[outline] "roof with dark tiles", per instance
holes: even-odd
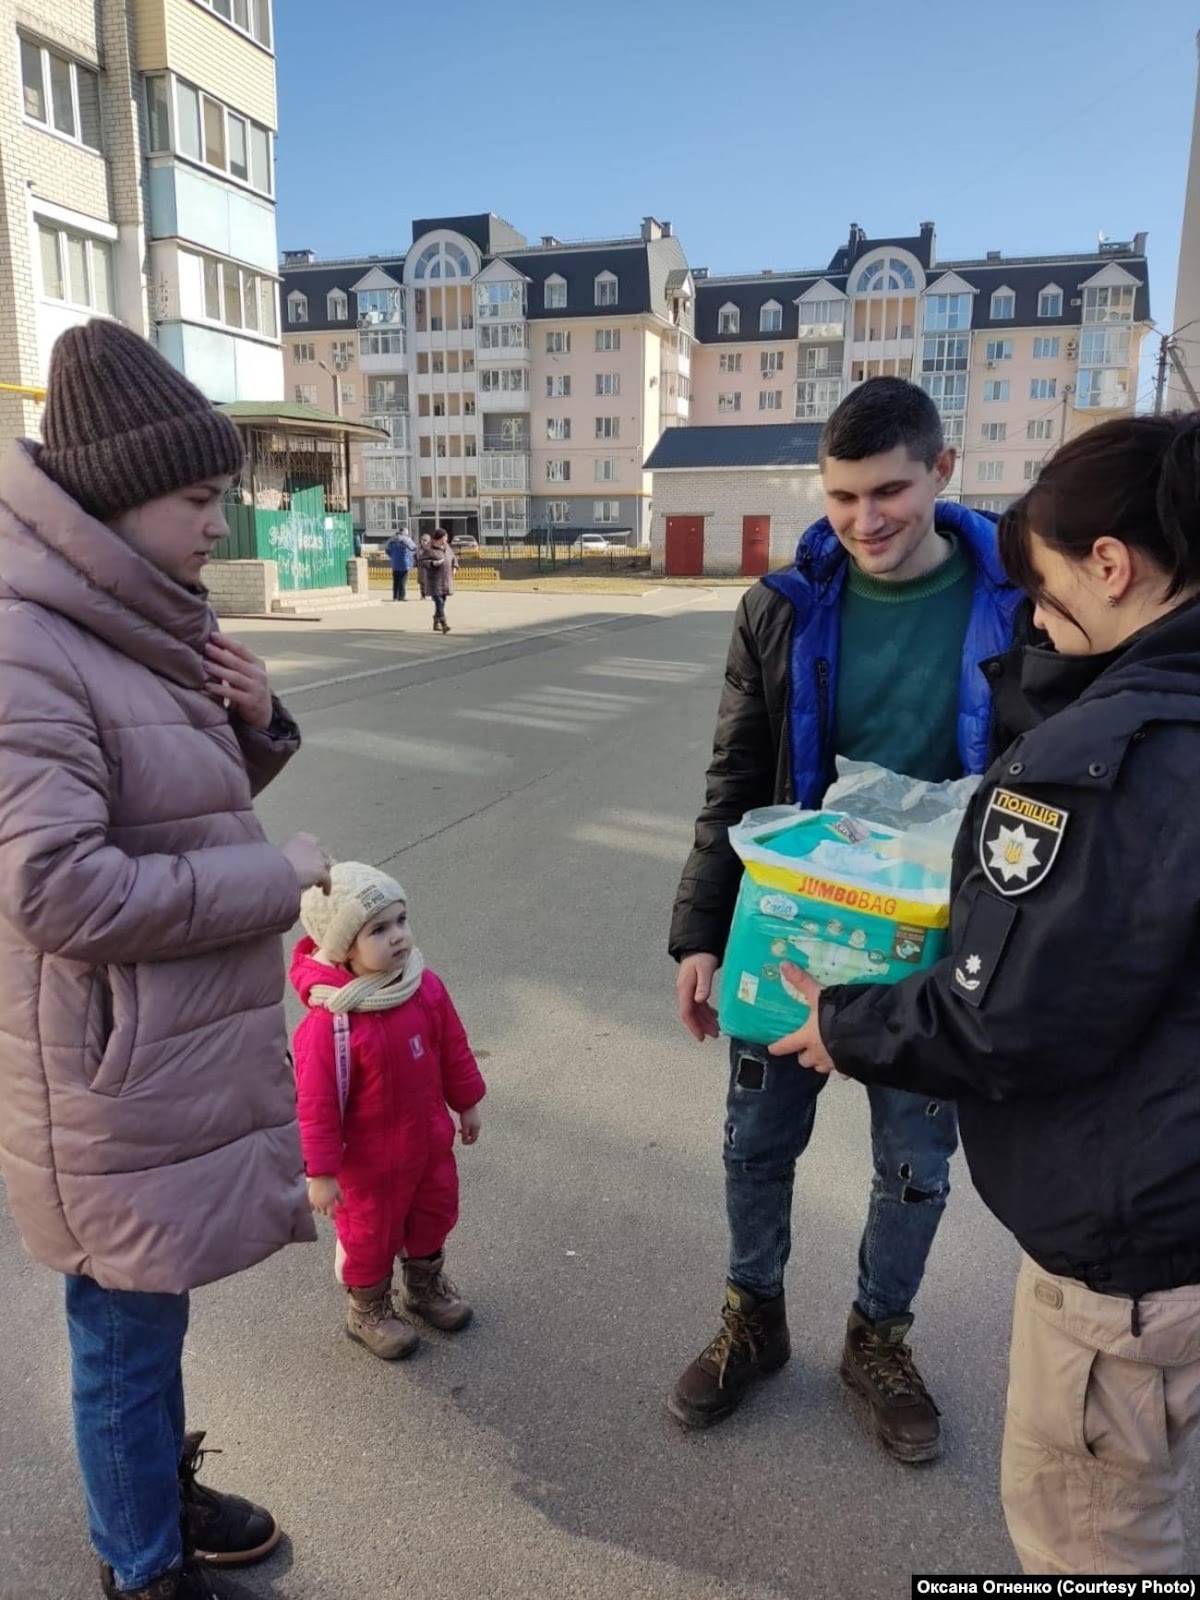
[[[785,424],[675,427],[665,430],[645,463],[645,471],[690,470],[739,467],[808,467],[817,465],[822,424],[809,422],[793,422]]]
[[[1150,314],[1148,263],[1145,256],[1129,251],[1066,256],[934,262],[927,274],[927,286],[954,272],[976,291],[971,329],[1025,328],[1075,326],[1082,322],[1083,285],[1109,264],[1120,266],[1139,282],[1135,296],[1135,321],[1148,321]],[[815,270],[802,275],[757,274],[741,278],[701,278],[697,283],[696,337],[705,343],[771,342],[782,335],[760,330],[761,306],[773,298],[783,304],[783,339],[795,339],[798,326],[796,299],[823,279],[846,294],[853,273]],[[1042,289],[1056,284],[1063,292],[1062,315],[1051,318],[1038,317],[1038,301]],[[991,316],[991,298],[995,289],[1010,287],[1017,298],[1013,319],[996,319]],[[728,303],[741,311],[741,325],[738,334],[719,333],[720,311]],[[870,252],[890,241],[868,241]]]
[[[1138,281],[1134,320],[1148,321],[1150,313],[1148,261],[1139,247],[1111,245],[1084,254],[937,261],[932,224],[924,224],[918,236],[873,240],[855,226],[827,268],[697,277],[693,332],[700,341],[714,344],[795,340],[798,329],[797,299],[823,280],[846,293],[856,264],[871,252],[890,247],[905,249],[928,266],[927,282],[931,284],[946,273],[956,273],[976,291],[972,329],[1075,326],[1082,322],[1083,283],[1109,264],[1122,266]],[[689,269],[681,243],[672,233],[650,241],[636,237],[578,244],[529,245],[511,225],[490,213],[471,216],[422,219],[413,222],[414,238],[441,227],[461,232],[483,249],[485,261],[502,258],[529,279],[529,319],[602,317],[665,312],[670,295]],[[347,291],[374,266],[402,280],[404,256],[370,256],[335,262],[286,263],[282,269],[285,332],[353,330],[354,316],[341,323],[327,317],[326,295],[335,286]],[[1053,282],[1064,291],[1061,317],[1038,318],[1039,292]],[[992,319],[991,293],[1006,284],[1017,295],[1014,319]],[[619,278],[616,306],[595,305],[595,279],[606,269]],[[286,312],[286,296],[296,288],[308,295],[308,324],[289,323]],[[545,281],[555,273],[567,282],[566,308],[545,307]],[[741,322],[738,334],[719,333],[719,311],[728,302],[740,308]],[[760,325],[762,307],[773,299],[782,307],[782,329],[764,332]]]

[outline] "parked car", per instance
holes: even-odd
[[[604,535],[597,533],[583,533],[580,538],[580,546],[583,553],[600,553],[607,552],[614,547]]]
[[[470,551],[477,551],[480,547],[478,539],[474,536],[467,534],[457,534],[450,539],[450,546],[457,552]]]

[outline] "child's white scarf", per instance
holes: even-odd
[[[414,946],[401,974],[380,974],[354,978],[341,987],[325,984],[314,985],[310,993],[310,1003],[324,1007],[332,1013],[342,1013],[387,1010],[403,1004],[418,992],[425,969],[425,964],[420,950]]]

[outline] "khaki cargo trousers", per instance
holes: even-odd
[[[1182,1570],[1183,1534],[1178,1508],[1190,1438],[1200,1418],[1200,1284],[1149,1295],[1139,1302],[1141,1334],[1131,1332],[1133,1304],[1128,1297],[1097,1294],[1075,1280],[1052,1276],[1024,1257],[1017,1284],[1001,1473],[1003,1504],[1010,1535],[1026,1574],[1171,1574]]]

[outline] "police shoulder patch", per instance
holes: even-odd
[[[1046,880],[1057,858],[1070,814],[1066,811],[998,787],[989,798],[980,835],[980,861],[989,883],[1002,895],[1010,897],[1026,894]]]

